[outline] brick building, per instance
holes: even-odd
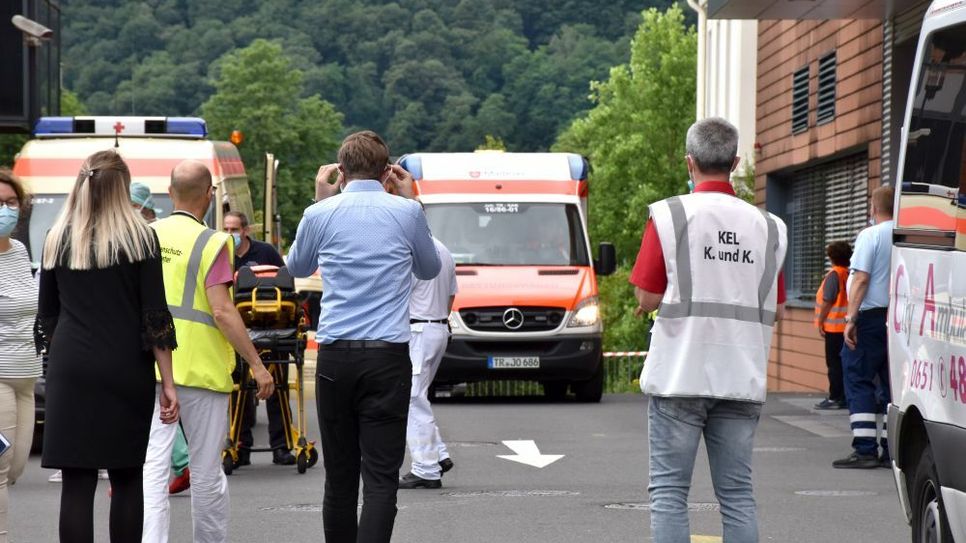
[[[784,269],[789,298],[785,320],[777,326],[769,366],[769,386],[772,390],[821,392],[827,389],[823,341],[812,324],[815,293],[828,266],[823,250],[829,241],[850,240],[867,224],[869,193],[882,184],[891,184],[898,148],[898,136],[903,116],[920,24],[929,2],[910,0],[859,0],[855,2],[772,0],[709,0],[696,3],[700,18],[757,20],[756,49],[743,52],[757,57],[757,76],[753,92],[745,92],[742,99],[755,104],[755,202],[782,217],[789,227],[789,249]],[[715,54],[713,41],[705,40],[713,49],[706,51],[709,75],[716,72],[710,65],[725,60]],[[711,75],[706,85],[717,86]]]

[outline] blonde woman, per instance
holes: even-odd
[[[48,348],[46,412],[42,467],[62,469],[63,477],[59,530],[61,542],[93,542],[93,504],[99,468],[107,468],[113,491],[109,527],[112,542],[140,541],[143,521],[142,469],[145,459],[155,399],[155,360],[161,377],[161,421],[171,424],[178,419],[179,409],[172,376],[171,350],[176,348],[175,328],[164,297],[160,249],[156,236],[129,203],[130,172],[124,161],[113,151],[96,152],[85,161],[63,209],[46,238],[41,275],[37,324],[39,342]]]
[[[11,444],[12,450],[0,455],[0,543],[7,543],[8,483],[13,483],[23,472],[32,442],[35,412],[34,401],[34,382],[42,374],[41,360],[34,350],[32,331],[37,311],[37,285],[31,273],[31,267],[26,248],[11,236],[19,221],[19,217],[28,204],[28,197],[20,180],[8,169],[0,168],[0,431]]]

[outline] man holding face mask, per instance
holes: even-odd
[[[427,281],[439,274],[441,263],[423,210],[412,198],[412,177],[399,166],[389,164],[389,150],[382,138],[368,130],[347,136],[338,152],[339,163],[321,167],[316,180],[317,203],[306,209],[288,256],[288,268],[294,277],[307,277],[320,268],[323,290],[318,332],[317,403],[326,476],[323,503],[323,522],[326,541],[332,543],[364,541],[376,543],[390,541],[397,509],[398,473],[404,459],[412,367],[409,354],[410,328],[409,301],[414,277]],[[357,518],[360,473],[364,484],[361,517]],[[341,178],[333,185],[330,180],[337,170]]]

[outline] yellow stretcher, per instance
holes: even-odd
[[[314,441],[307,440],[304,398],[303,366],[306,343],[306,319],[301,302],[294,288],[294,280],[284,267],[268,266],[244,266],[236,274],[234,301],[266,368],[275,380],[275,394],[280,402],[287,445],[295,456],[298,473],[303,473],[318,462],[319,454]],[[229,406],[229,433],[223,453],[223,470],[229,476],[237,466],[239,458],[239,445],[244,407],[250,395],[255,394],[256,388],[251,372],[241,358],[237,357],[239,379],[234,388]],[[297,403],[297,420],[293,423],[289,400],[291,390],[295,392]],[[294,363],[296,374],[294,385],[289,383],[287,368]],[[272,449],[252,448],[251,452],[266,452]]]

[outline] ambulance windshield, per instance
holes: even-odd
[[[46,235],[61,211],[67,199],[67,194],[38,194],[33,196],[28,213],[22,220],[29,221],[29,236],[20,235],[16,236],[28,249],[31,262],[34,268],[39,268],[43,245]],[[172,204],[170,198],[167,194],[152,194],[153,207],[159,210],[155,215],[159,219],[168,216],[172,210]]]
[[[426,213],[432,232],[451,252],[457,265],[509,265],[588,266],[588,251],[580,216],[574,204],[496,202],[492,203],[464,203],[426,204]]]

